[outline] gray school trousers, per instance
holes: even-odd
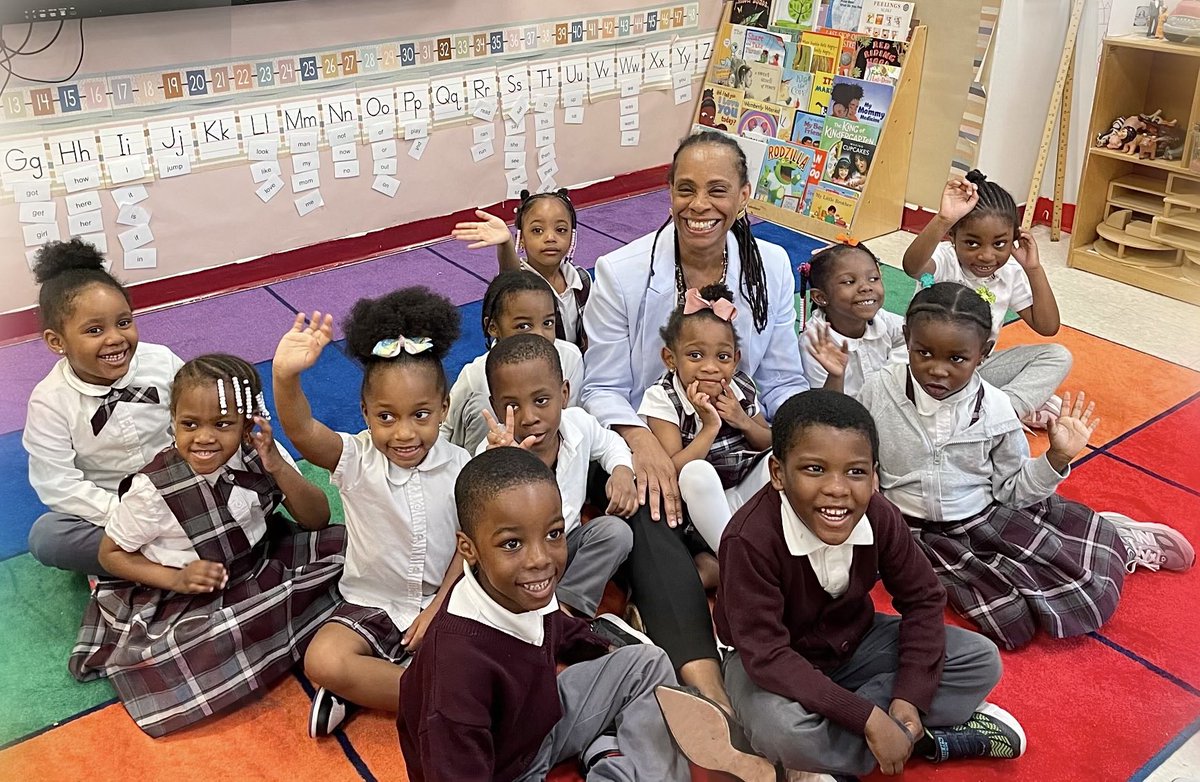
[[[863,736],[805,708],[796,702],[760,688],[750,680],[736,651],[725,659],[724,672],[728,693],[753,748],[769,760],[792,770],[863,776],[875,768],[876,761]],[[982,635],[949,625],[946,629],[946,658],[940,683],[927,714],[921,716],[926,727],[952,726],[966,722],[1000,679],[1001,663],[996,645]],[[834,682],[875,704],[886,712],[890,705],[898,664],[900,618],[877,613],[873,624],[851,659],[829,675]]]
[[[982,379],[1004,391],[1011,400],[1019,418],[1023,418],[1040,407],[1051,397],[1066,378],[1071,368],[1073,359],[1068,349],[1059,344],[1034,344],[1017,346],[995,352],[981,364],[978,371]]]
[[[101,566],[98,560],[99,547],[104,535],[104,528],[77,517],[54,512],[46,512],[35,521],[28,534],[28,546],[30,554],[43,565],[90,575],[110,576]]]
[[[568,565],[556,590],[557,600],[590,617],[595,616],[607,583],[631,552],[633,545],[633,534],[629,526],[623,519],[613,516],[599,516],[585,524],[576,526],[567,536]]]
[[[558,675],[557,684],[563,715],[544,740],[534,760],[517,782],[542,782],[555,765],[580,755],[601,735],[615,728],[619,754],[601,759],[588,771],[587,782],[631,782],[638,779],[647,782],[689,782],[689,766],[674,745],[654,695],[655,686],[676,684],[673,668],[665,653],[657,646],[637,645],[624,647],[597,659],[569,666]]]

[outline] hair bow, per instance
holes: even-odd
[[[922,274],[919,279],[919,284],[922,289],[931,287],[935,284],[936,280],[933,274],[928,272]]]
[[[841,243],[851,247],[858,247],[859,241],[848,234],[844,233],[840,233],[836,236],[836,240]]]
[[[721,298],[711,302],[703,298],[696,288],[686,290],[683,311],[683,315],[689,315],[705,309],[712,310],[715,315],[722,320],[732,322],[737,316],[736,306],[725,298]]]
[[[396,358],[402,350],[411,355],[416,355],[432,349],[433,343],[431,339],[426,337],[414,338],[408,338],[401,336],[397,338],[388,338],[378,341],[372,350],[372,355],[382,358]]]
[[[811,264],[808,262],[803,262],[798,266],[798,270],[803,277],[808,277],[811,270]]]

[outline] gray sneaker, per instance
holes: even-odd
[[[1130,553],[1130,560],[1127,564],[1128,571],[1132,573],[1139,566],[1154,571],[1162,569],[1173,571],[1185,571],[1191,568],[1195,560],[1194,548],[1183,534],[1164,524],[1136,521],[1125,515],[1113,512],[1098,512],[1101,517],[1113,523],[1121,539]]]

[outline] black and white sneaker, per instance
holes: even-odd
[[[590,622],[590,626],[592,631],[609,642],[611,646],[618,648],[631,645],[652,645],[653,643],[649,637],[635,629],[618,616],[610,613],[606,613],[598,616]]]
[[[314,739],[330,735],[342,724],[355,707],[351,704],[343,700],[322,686],[314,696],[310,712],[309,725],[309,736]]]
[[[935,762],[968,758],[988,758],[1011,759],[1020,757],[1026,749],[1026,735],[1015,717],[1003,709],[986,701],[965,724],[943,728],[931,728],[927,731],[933,742],[933,754],[927,758]]]

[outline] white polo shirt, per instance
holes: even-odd
[[[941,242],[931,256],[935,266],[934,277],[937,282],[955,282],[976,290],[986,286],[996,300],[989,303],[992,315],[992,327],[991,340],[997,338],[1008,311],[1018,312],[1033,305],[1033,294],[1025,271],[1015,259],[1011,258],[988,278],[978,278],[966,271],[959,262],[951,242]]]

